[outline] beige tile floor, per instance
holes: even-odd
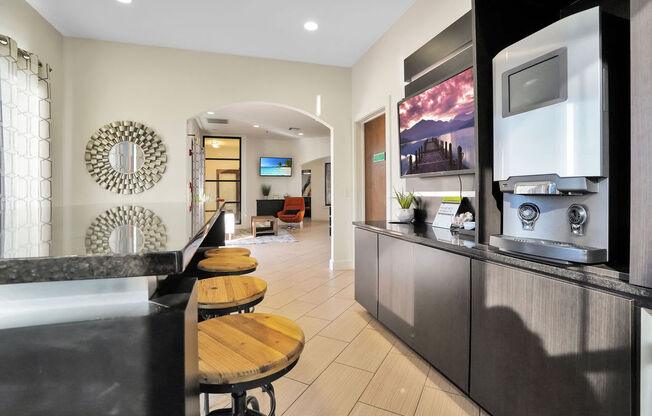
[[[276,391],[278,416],[488,416],[477,405],[371,316],[354,299],[354,271],[329,271],[330,243],[327,223],[306,221],[303,229],[291,231],[299,241],[295,243],[268,244],[248,246],[261,265],[253,275],[268,281],[268,291],[263,302],[256,307],[256,312],[276,313],[292,319],[303,328],[307,342],[298,364],[290,373],[273,383]],[[211,395],[211,409],[230,406],[229,396]],[[269,408],[267,397],[258,389],[249,393],[259,397],[262,412]]]

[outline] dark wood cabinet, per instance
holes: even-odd
[[[256,213],[257,216],[271,216],[278,217],[278,212],[283,211],[285,199],[264,199],[262,200],[256,200],[257,204]]]
[[[494,415],[515,416],[632,415],[632,349],[633,301],[596,290],[584,288],[540,275],[509,267],[473,260],[472,265],[472,294],[470,392],[472,398]]]
[[[630,283],[648,287],[652,287],[652,233],[652,220],[649,215],[650,201],[652,197],[652,165],[650,161],[652,157],[652,118],[649,113],[652,106],[652,44],[649,37],[652,32],[652,0],[632,0],[630,4],[631,10],[631,170],[631,197],[630,248]]]
[[[381,235],[378,242],[379,248],[378,319],[394,332],[416,351],[462,389],[468,391],[470,316],[470,260],[463,256]]]
[[[469,354],[471,306],[470,293],[471,289],[470,266],[470,258],[419,245],[414,245],[414,256],[417,267],[415,275],[415,326],[417,330],[415,349],[428,361],[466,392],[468,392]]]
[[[415,322],[415,273],[416,267],[413,256],[413,243],[385,236],[378,235],[378,263],[379,267],[378,276],[378,319],[407,344],[414,349],[415,345],[414,339],[416,333]]]
[[[354,286],[355,292],[354,296],[356,301],[366,309],[374,318],[378,316],[377,308],[378,304],[378,234],[356,228],[355,231],[355,275]]]

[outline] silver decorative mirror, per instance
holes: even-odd
[[[86,146],[85,158],[87,169],[95,181],[101,186],[113,192],[124,194],[140,193],[150,188],[161,179],[166,167],[167,158],[165,146],[155,132],[141,123],[130,121],[117,121],[102,127],[92,136]]]
[[[160,218],[150,210],[137,206],[119,206],[108,210],[98,216],[87,229],[85,242],[87,254],[133,254],[142,252],[159,251],[166,249],[167,239],[166,229]]]
[[[108,243],[110,249],[113,253],[122,254],[131,254],[140,252],[144,246],[145,240],[144,234],[137,226],[130,224],[124,224],[114,228],[109,236]]]
[[[127,141],[122,141],[114,145],[109,152],[109,161],[112,168],[122,174],[133,174],[142,168],[144,161],[144,153],[141,147],[135,143]]]

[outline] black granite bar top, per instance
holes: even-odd
[[[414,224],[394,223],[382,221],[368,221],[364,222],[353,222],[353,226],[423,245],[466,256],[474,259],[490,261],[527,270],[580,284],[613,292],[636,300],[639,305],[648,307],[652,306],[652,289],[629,284],[629,275],[604,266],[597,265],[567,265],[545,262],[506,253],[488,245],[475,243],[473,237],[462,235],[455,235],[444,229],[434,229],[430,223],[418,223]]]
[[[222,202],[214,214],[198,222],[204,225],[193,230],[193,215],[204,215],[203,209],[191,211],[186,204],[169,203],[132,205],[120,204],[75,206],[54,208],[50,220],[37,224],[36,230],[32,224],[26,224],[17,229],[11,229],[7,221],[2,222],[0,237],[0,284],[144,276],[165,275],[182,272],[207,235],[224,207]],[[47,239],[33,242],[29,239],[34,235],[43,237],[42,227],[47,227]],[[2,213],[10,219],[16,213]]]

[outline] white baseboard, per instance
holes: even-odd
[[[354,268],[352,260],[335,260],[331,258],[330,261],[330,269],[333,270],[350,270]]]

